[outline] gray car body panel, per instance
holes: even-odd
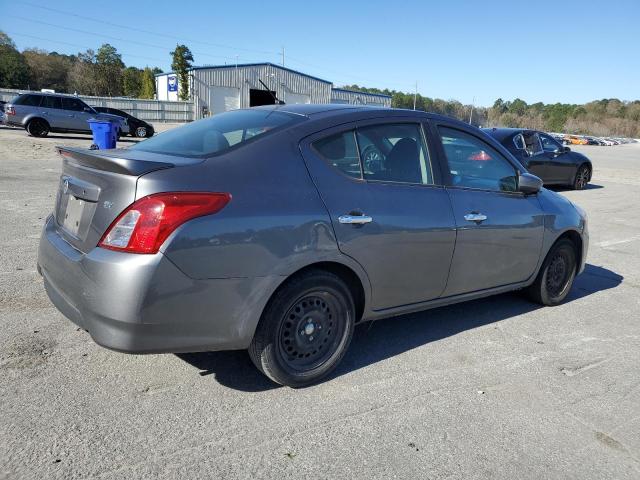
[[[308,119],[220,155],[197,162],[179,162],[179,157],[139,156],[141,152],[113,151],[114,158],[167,162],[174,166],[136,175],[108,172],[127,184],[117,207],[104,215],[88,242],[75,245],[61,230],[55,218],[48,218],[40,244],[38,264],[52,302],[75,323],[87,329],[98,343],[117,350],[131,352],[174,352],[247,348],[266,305],[279,286],[299,270],[314,265],[338,264],[351,270],[360,280],[365,295],[362,320],[382,318],[521,288],[533,282],[549,249],[560,235],[570,230],[580,235],[584,244],[581,270],[589,241],[584,220],[575,207],[558,195],[543,189],[536,195],[513,194],[526,209],[505,209],[518,228],[499,222],[464,240],[464,228],[456,224],[456,200],[449,202],[454,190],[447,182],[441,149],[435,145],[432,124],[443,122],[478,134],[476,130],[447,118],[418,112],[333,106],[283,106],[297,114],[308,115]],[[307,144],[319,134],[361,122],[407,121],[424,122],[435,174],[442,185],[433,187],[356,184],[309,153]],[[150,194],[168,191],[206,191],[231,193],[231,202],[218,214],[194,219],[175,230],[155,255],[140,255],[110,251],[95,246],[110,223],[127,204]],[[463,249],[456,268],[456,249],[495,237],[505,249],[505,271],[516,269],[506,283],[489,273],[487,281],[474,291],[465,291],[465,268],[477,268],[477,258]],[[358,195],[346,189],[369,190],[364,197],[379,224],[340,231],[334,217]],[[444,200],[437,220],[422,217],[413,204],[421,197]],[[410,206],[411,215],[396,219],[391,204],[375,205],[375,197],[388,199],[396,196]],[[396,243],[409,250],[401,265],[384,257]],[[412,268],[405,292],[390,285],[400,271]],[[524,168],[497,142],[482,134],[513,163],[515,169],[524,173]],[[443,278],[429,278],[429,262],[435,271],[447,270]],[[100,202],[114,200],[100,195],[96,208],[107,210]],[[452,283],[448,265],[461,276]],[[489,259],[480,259],[482,268],[490,268]],[[406,261],[415,256],[417,268]],[[89,176],[84,181],[100,184]],[[394,194],[387,197],[383,190],[388,189]],[[101,185],[103,193],[110,185]]]

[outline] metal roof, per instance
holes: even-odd
[[[279,65],[269,62],[262,62],[258,63],[253,63],[218,65],[208,65],[191,67],[188,71],[208,69],[238,68],[248,67],[269,66],[283,70],[309,78],[328,84],[332,84],[332,82],[295,70]],[[164,75],[175,74],[175,72],[166,72],[155,74],[155,77]]]

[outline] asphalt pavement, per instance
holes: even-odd
[[[45,139],[29,138],[23,130],[0,129],[0,479],[136,478],[298,478],[543,479],[640,479],[640,144],[610,147],[574,147],[592,158],[595,170],[592,183],[586,191],[559,191],[588,211],[591,242],[586,271],[579,277],[565,305],[544,309],[513,293],[359,326],[345,360],[334,374],[320,385],[298,390],[276,386],[256,371],[245,352],[134,356],[113,352],[95,345],[87,333],[75,327],[50,304],[36,269],[37,244],[44,219],[52,209],[61,162],[53,148],[56,144],[88,146],[90,141],[82,135],[52,135]]]

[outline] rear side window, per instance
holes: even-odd
[[[419,124],[383,124],[373,126],[361,127],[357,129],[357,138],[362,164],[365,179],[372,180],[419,184],[433,184],[433,176],[428,153],[422,135],[422,130]]]
[[[22,95],[17,98],[13,103],[15,105],[32,106],[36,107],[39,106],[42,98],[42,96],[38,95]]]
[[[61,106],[61,101],[60,97],[48,96],[44,96],[42,102],[41,107],[46,108],[59,109],[63,108]]]
[[[451,181],[453,186],[463,187],[486,190],[514,192],[517,190],[517,174],[515,169],[507,159],[487,143],[477,137],[455,129],[444,127],[439,127],[439,132],[451,175]]]
[[[316,141],[312,145],[326,161],[346,175],[355,178],[361,179],[362,175],[354,131],[349,131],[336,134]]]
[[[301,121],[304,117],[283,112],[268,110],[257,109],[255,110],[238,110],[217,114],[212,117],[197,121],[187,125],[167,131],[130,147],[131,149],[172,155],[195,157],[217,154],[286,125]]]

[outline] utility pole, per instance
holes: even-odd
[[[414,98],[413,107],[414,112],[416,110],[417,92],[418,85],[416,80],[415,87]]]
[[[475,97],[473,97],[470,111],[469,124],[473,123],[472,122],[473,108],[474,110]]]
[[[286,66],[285,65],[285,48],[283,45],[281,54],[282,60],[282,67]]]

